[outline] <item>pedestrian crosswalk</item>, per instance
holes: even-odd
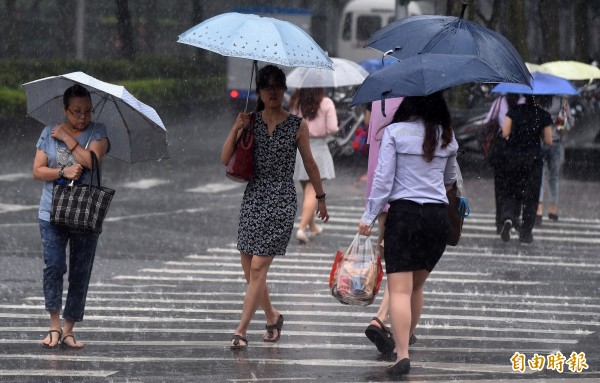
[[[197,382],[301,381],[340,382],[388,381],[384,370],[391,362],[382,359],[363,332],[377,310],[381,296],[369,307],[344,306],[331,297],[327,284],[335,250],[348,246],[357,230],[361,207],[329,206],[331,218],[322,235],[304,245],[292,241],[285,257],[277,257],[270,268],[268,281],[273,303],[285,317],[281,340],[274,344],[261,342],[266,318],[259,307],[248,332],[249,349],[233,353],[227,346],[240,317],[245,285],[235,244],[216,237],[212,248],[163,261],[139,261],[137,266],[112,270],[110,275],[94,276],[90,286],[84,322],[76,328],[78,338],[87,344],[83,351],[47,351],[38,346],[47,326],[40,286],[17,292],[0,302],[0,339],[5,347],[0,354],[0,381],[70,381]],[[600,236],[600,220],[566,219],[534,229],[534,244],[503,243],[495,233],[492,214],[474,213],[466,220],[460,245],[448,248],[427,283],[425,307],[416,334],[419,340],[411,349],[411,381],[470,381],[474,382],[514,380],[539,381],[597,381],[600,377],[597,363],[600,303],[596,288],[600,272],[597,247]],[[589,368],[571,372],[566,360],[563,373],[547,368],[518,370],[513,355],[554,357],[560,353],[566,357],[586,355]]]

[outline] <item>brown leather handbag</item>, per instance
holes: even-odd
[[[254,176],[254,165],[253,161],[254,147],[254,121],[255,113],[252,112],[249,125],[243,131],[240,137],[238,138],[234,152],[227,166],[226,173],[227,177],[237,182],[249,182]]]

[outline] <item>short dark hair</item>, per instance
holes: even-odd
[[[91,100],[91,95],[89,91],[84,87],[79,84],[76,84],[66,89],[63,95],[63,104],[65,108],[69,107],[71,99],[74,97],[87,97]]]
[[[269,64],[261,68],[258,72],[256,80],[256,87],[257,91],[268,86],[269,86],[269,81],[271,80],[282,87],[287,90],[286,80],[286,76],[284,72],[278,67],[274,65]]]
[[[271,80],[277,85],[281,86],[287,90],[286,80],[286,76],[284,72],[278,67],[274,65],[269,64],[261,68],[258,72],[256,78],[256,90],[257,92],[261,89],[269,86],[269,81]],[[260,99],[259,95],[257,102],[256,108],[256,112],[264,110],[265,106],[264,102]]]

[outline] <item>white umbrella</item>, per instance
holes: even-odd
[[[362,66],[352,61],[345,59],[332,57],[333,65],[333,71],[321,69],[300,67],[296,68],[289,73],[287,77],[287,85],[292,88],[314,88],[318,87],[333,88],[345,86],[351,86],[360,85],[369,74]]]
[[[82,72],[74,72],[66,74],[39,79],[22,85],[26,94],[28,115],[32,117],[46,125],[56,124],[64,121],[62,98],[65,90],[76,83],[86,87],[91,94],[94,113],[92,120],[106,125],[111,150],[106,155],[131,163],[148,160],[155,160],[168,158],[166,129],[161,119],[153,108],[141,102],[128,92],[124,87],[101,81]]]

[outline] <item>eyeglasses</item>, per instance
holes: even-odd
[[[270,91],[274,90],[275,91],[280,91],[285,89],[285,86],[284,86],[280,84],[271,84],[260,88],[260,90]]]
[[[94,110],[93,109],[84,111],[78,110],[76,110],[74,111],[69,108],[67,108],[68,111],[75,116],[75,117],[80,118],[83,116],[86,117],[90,117],[94,112]]]

